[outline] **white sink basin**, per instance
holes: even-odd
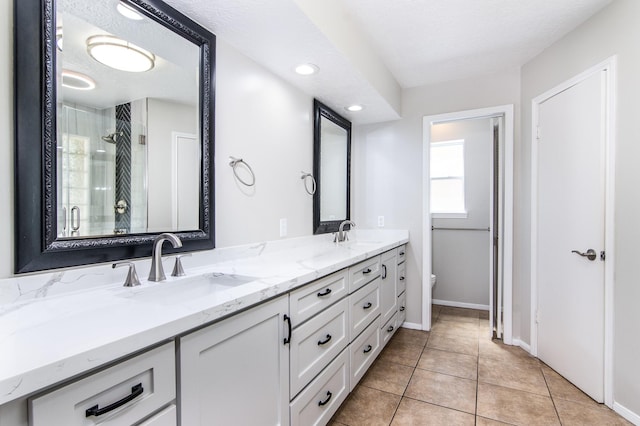
[[[228,290],[250,282],[256,281],[259,278],[247,276],[231,274],[215,273],[209,273],[199,276],[189,277],[179,280],[174,281],[160,282],[151,287],[136,288],[131,292],[123,293],[122,296],[134,299],[143,302],[162,303],[173,304],[198,299],[209,296],[217,292]]]

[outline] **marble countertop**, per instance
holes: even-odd
[[[168,278],[162,283],[150,283],[144,278],[149,271],[150,259],[134,261],[143,285],[127,289],[122,285],[127,272],[125,268],[112,269],[110,264],[48,272],[0,280],[0,405],[73,377],[251,306],[407,242],[409,232],[392,230],[356,230],[350,232],[351,242],[335,244],[329,234],[267,242],[194,253],[182,260],[187,277],[169,277],[173,262],[168,258],[163,261]]]

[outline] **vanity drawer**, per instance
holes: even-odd
[[[349,268],[349,292],[351,293],[357,290],[380,275],[380,256],[376,256],[359,263]]]
[[[406,289],[406,265],[407,264],[403,263],[398,265],[397,276],[398,274],[397,293],[398,296],[403,293]]]
[[[344,350],[317,378],[312,381],[309,385],[290,405],[291,426],[324,425],[328,423],[331,418],[349,394],[349,370],[350,364],[348,350]]]
[[[398,316],[397,313],[391,317],[380,329],[380,339],[383,348],[395,333],[397,326],[397,318]]]
[[[147,420],[138,426],[177,426],[177,409],[175,404],[173,404],[168,407]]]
[[[318,280],[290,293],[290,314],[293,326],[296,326],[305,321],[342,298],[348,294],[348,270],[343,270]]]
[[[302,389],[337,355],[349,344],[348,299],[345,298],[293,330],[290,345],[290,398],[294,397]]]
[[[379,315],[381,311],[380,302],[380,284],[381,280],[379,276],[376,279],[349,296],[350,316],[350,325],[351,323],[350,334],[352,340],[356,337]]]
[[[175,377],[175,344],[171,342],[97,373],[53,391],[29,400],[31,426],[51,425],[54,418],[56,424],[68,426],[94,424],[131,425],[157,411],[175,399],[176,382]],[[168,414],[173,423],[165,424],[176,424],[175,412]],[[118,406],[114,406],[119,402],[123,403]]]
[[[351,372],[350,383],[351,392],[367,371],[374,361],[381,350],[380,339],[380,316],[357,338],[353,341],[349,347],[350,357],[350,368]]]
[[[406,319],[406,292],[403,292],[398,298],[398,311],[397,326],[400,327],[402,326]]]
[[[406,243],[405,245],[399,246],[397,250],[398,252],[397,259],[397,263],[400,264],[406,261]]]

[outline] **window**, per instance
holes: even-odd
[[[466,217],[465,202],[464,167],[464,140],[450,140],[452,141],[436,142],[431,143],[430,169],[431,197],[431,213],[440,217]]]

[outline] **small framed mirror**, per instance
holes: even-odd
[[[350,219],[350,165],[351,143],[351,122],[338,114],[333,110],[319,101],[314,99],[314,174],[317,186],[313,201],[313,224],[314,234],[337,232],[341,222]]]
[[[183,242],[183,251],[214,248],[213,171],[215,35],[160,0],[15,0],[16,230],[16,273],[150,256],[152,240],[161,232],[174,232]]]

